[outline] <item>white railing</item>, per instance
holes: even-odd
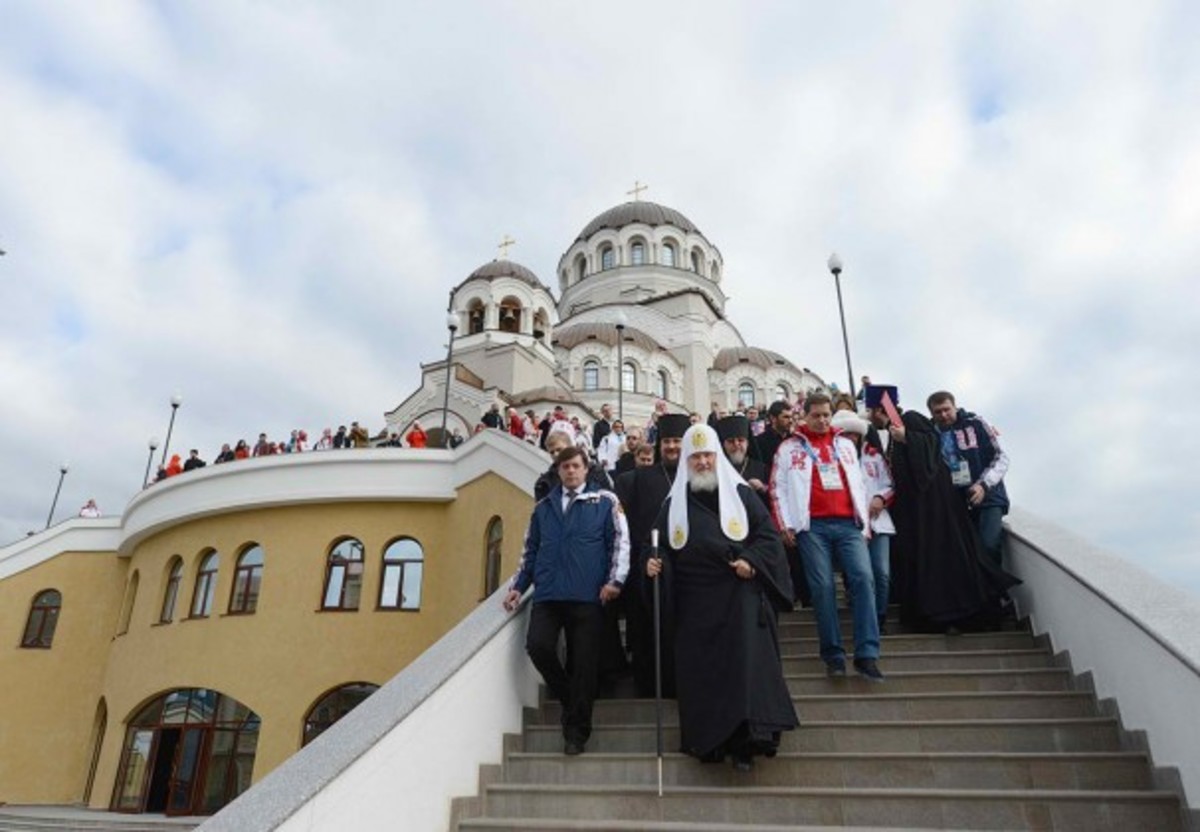
[[[363,703],[200,827],[201,832],[246,832],[327,830],[443,832],[450,827],[451,798],[478,794],[480,765],[501,763],[504,734],[520,732],[523,708],[537,705],[538,678],[524,652],[527,611],[509,615],[501,609],[502,587],[438,642]]]
[[[1200,600],[1157,579],[1131,563],[1106,552],[1027,512],[1015,510],[1008,519],[1006,566],[1025,582],[1012,592],[1021,614],[1030,618],[1035,633],[1049,633],[1055,651],[1069,651],[1074,672],[1091,672],[1098,697],[1116,699],[1125,728],[1145,731],[1156,766],[1176,768],[1190,805],[1200,801],[1200,686]]]

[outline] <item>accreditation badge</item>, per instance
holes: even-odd
[[[959,487],[969,486],[972,481],[968,460],[960,459],[956,467],[952,469],[952,482],[954,486]]]
[[[838,465],[835,463],[818,463],[818,473],[822,487],[826,491],[838,491],[843,489],[843,484]]]

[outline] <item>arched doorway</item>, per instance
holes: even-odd
[[[148,812],[172,815],[212,815],[250,786],[260,724],[258,715],[233,698],[209,689],[178,689],[160,695],[139,709],[129,720],[112,802],[113,810],[134,813]]]

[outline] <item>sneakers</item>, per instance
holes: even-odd
[[[846,667],[844,659],[838,658],[825,660],[827,678],[841,678],[846,676]]]
[[[732,759],[732,766],[735,771],[742,773],[748,773],[753,771],[754,767],[754,761],[752,756],[734,755]]]
[[[574,740],[567,740],[564,747],[564,754],[568,756],[576,756],[582,754],[585,749],[584,743]]]
[[[876,682],[883,682],[885,678],[884,674],[881,672],[875,659],[855,659],[853,664],[855,669],[858,674],[869,681]]]

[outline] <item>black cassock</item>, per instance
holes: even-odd
[[[782,543],[761,500],[747,486],[739,486],[739,495],[748,512],[749,531],[745,541],[732,541],[722,532],[716,493],[689,494],[689,537],[683,549],[675,550],[667,544],[668,502],[658,517],[663,565],[661,580],[664,621],[672,623],[676,689],[680,718],[682,751],[711,762],[728,755],[775,754],[781,731],[794,729],[799,723],[783,674],[778,637],[777,612],[792,610],[792,586]],[[739,579],[729,563],[743,557],[757,571],[754,579]]]
[[[615,491],[625,511],[630,533],[630,570],[622,596],[626,621],[626,643],[631,654],[633,674],[639,697],[652,697],[655,693],[655,680],[652,608],[649,604],[650,595],[646,591],[645,565],[650,549],[650,534],[673,483],[674,471],[660,464],[628,471],[616,478]],[[663,660],[663,694],[669,698],[674,696],[673,666],[669,649]]]
[[[939,439],[932,423],[921,414],[908,410],[902,416],[906,431],[906,441],[889,443],[888,454],[897,495],[890,511],[897,530],[892,542],[894,592],[901,607],[902,623],[917,630],[940,630],[950,626],[974,626],[997,620],[1000,610],[999,602],[1009,588],[1021,582],[998,568],[983,553],[963,498],[952,483],[950,471],[941,459]]]

